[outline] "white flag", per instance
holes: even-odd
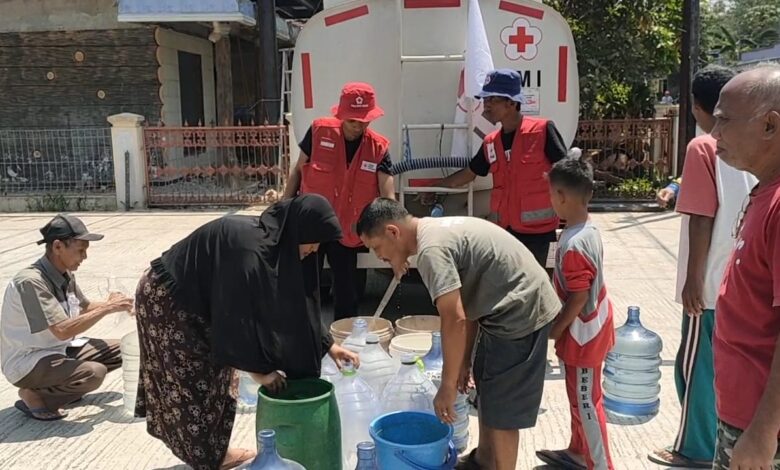
[[[483,108],[482,101],[472,98],[481,91],[487,75],[494,68],[488,40],[484,25],[478,0],[469,0],[468,10],[466,47],[464,68],[461,72],[459,84],[458,97],[454,123],[465,124],[469,122],[469,113],[472,117],[472,127],[468,129],[455,130],[453,137],[451,155],[461,157],[471,157],[477,152],[485,135],[495,130],[496,126],[487,121],[482,115]],[[472,148],[468,149],[468,136],[473,131]]]

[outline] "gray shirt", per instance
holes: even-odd
[[[69,310],[68,295],[75,295],[82,309],[88,306],[89,302],[78,286],[72,273],[60,273],[45,256],[32,265],[20,271],[7,286],[3,299],[2,310],[0,314],[0,368],[10,383],[17,383],[32,370],[41,358],[59,353],[64,355],[70,340],[59,340],[50,332],[49,327],[71,318],[76,313]]]
[[[417,268],[433,301],[445,294],[460,288],[466,316],[469,320],[478,321],[485,332],[501,338],[515,339],[527,336],[553,320],[560,311],[561,304],[550,282],[546,271],[540,266],[527,248],[509,233],[493,223],[473,217],[420,218],[417,235],[418,247]]]

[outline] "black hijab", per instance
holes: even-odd
[[[202,316],[211,326],[210,341],[213,359],[218,363],[245,371],[265,373],[283,369],[290,378],[318,377],[322,358],[332,342],[321,321],[317,254],[313,254],[301,260],[299,254],[299,244],[322,243],[340,239],[342,235],[339,222],[332,208],[324,197],[309,194],[283,201],[268,208],[260,217],[236,216],[223,217],[205,225],[167,251],[155,264],[162,267],[172,277],[174,296],[184,309]]]

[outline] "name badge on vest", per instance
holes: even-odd
[[[335,142],[323,139],[321,140],[320,141],[320,146],[326,148],[330,149],[334,149],[335,147]]]
[[[497,157],[495,149],[495,144],[492,142],[487,145],[488,157],[488,161],[491,165],[497,161]]]
[[[361,170],[368,171],[374,173],[376,173],[377,169],[377,164],[372,162],[367,161],[363,161],[361,164]]]

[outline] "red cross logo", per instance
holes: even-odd
[[[500,34],[501,40],[505,47],[504,50],[506,57],[510,60],[532,60],[537,57],[539,50],[539,46],[542,40],[542,31],[539,27],[532,25],[527,18],[521,17],[515,19],[511,25],[503,29]]]
[[[534,44],[535,40],[534,36],[526,34],[526,28],[523,26],[518,26],[515,34],[509,37],[509,43],[515,45],[519,53],[526,53],[526,47]]]

